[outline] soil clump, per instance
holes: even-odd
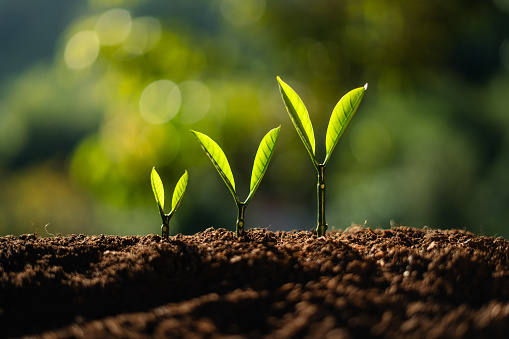
[[[212,228],[190,236],[178,235],[165,240],[156,235],[119,237],[74,235],[63,237],[42,238],[30,235],[0,237],[0,337],[85,338],[148,338],[157,337],[180,338],[464,338],[509,338],[509,242],[502,238],[478,236],[464,230],[439,230],[398,227],[385,230],[354,227],[317,238],[314,231],[273,232],[263,229],[250,229],[237,238],[233,232]]]

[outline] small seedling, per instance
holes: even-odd
[[[287,110],[294,125],[309,154],[318,173],[317,195],[318,201],[318,215],[317,236],[324,236],[327,228],[325,220],[325,185],[324,170],[339,139],[345,130],[358,108],[367,88],[367,84],[363,87],[357,88],[349,92],[341,98],[333,110],[328,126],[326,134],[326,156],[323,163],[318,162],[315,155],[315,140],[313,128],[307,109],[301,99],[293,89],[277,76],[281,94]]]
[[[237,195],[235,188],[235,184],[234,177],[227,159],[224,153],[218,144],[205,134],[191,130],[191,131],[197,138],[203,149],[222,178],[230,191],[236,203],[238,209],[238,213],[236,227],[236,232],[237,236],[244,231],[244,215],[245,209],[252,198],[260,183],[265,173],[273,153],[273,149],[279,134],[280,127],[271,130],[265,135],[260,144],[256,154],[253,166],[250,185],[250,192],[246,200],[242,202]]]
[[[152,188],[155,198],[163,223],[161,227],[162,231],[162,237],[166,239],[169,237],[169,223],[171,218],[174,214],[178,207],[182,199],[186,189],[188,181],[188,174],[186,170],[179,180],[174,190],[172,198],[172,204],[170,213],[166,214],[164,212],[164,187],[160,177],[154,167],[151,172],[151,184]]]

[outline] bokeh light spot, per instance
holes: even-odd
[[[139,107],[141,115],[145,121],[155,124],[159,124],[167,122],[175,116],[179,110],[181,105],[181,93],[179,88],[173,81],[167,80],[158,80],[148,85],[143,91],[139,100]]]
[[[76,34],[71,37],[66,46],[64,56],[65,61],[68,67],[72,69],[81,69],[90,66],[97,58],[99,51],[99,41],[95,32],[87,30],[76,33]]]
[[[223,0],[220,6],[220,10],[222,15],[227,21],[236,26],[247,26],[258,22],[265,12],[266,8],[266,0]]]
[[[132,23],[130,14],[126,9],[114,8],[116,9],[111,9],[102,14],[97,21],[95,28],[98,37],[102,45],[115,45],[120,43],[126,39],[130,32]]]
[[[123,43],[124,49],[127,52],[133,54],[138,54],[145,53],[154,47],[160,39],[162,30],[160,22],[156,19],[151,17],[140,17],[142,18],[137,18],[132,21],[131,29],[129,34]]]
[[[192,124],[201,120],[207,113],[210,107],[211,98],[209,88],[201,82],[193,80],[189,80],[178,84],[182,95],[182,104],[180,112],[180,122],[184,124]]]

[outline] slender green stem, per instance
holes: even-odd
[[[236,235],[238,236],[241,234],[240,233],[244,232],[244,224],[245,226],[244,219],[244,214],[247,204],[242,202],[237,202],[238,213],[236,227]]]
[[[318,181],[317,188],[318,210],[318,215],[317,236],[319,237],[325,235],[327,229],[327,225],[325,221],[325,187],[326,189],[324,175],[325,165],[321,163],[318,167]]]

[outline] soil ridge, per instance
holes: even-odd
[[[239,237],[227,230],[211,228],[194,235],[177,235],[165,240],[156,235],[138,236],[75,235],[46,238],[29,235],[0,237],[0,337],[19,337],[27,335],[56,338],[80,337],[87,338],[115,337],[136,338],[192,336],[214,338],[230,336],[279,338],[298,337],[320,338],[475,337],[509,338],[509,242],[502,238],[479,236],[464,230],[441,230],[398,227],[384,230],[361,227],[352,227],[344,231],[329,232],[323,237],[317,237],[315,231],[272,232],[265,229],[250,229]]]

